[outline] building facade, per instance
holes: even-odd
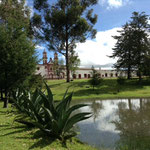
[[[40,75],[46,79],[65,79],[66,77],[66,71],[65,66],[59,66],[58,61],[58,56],[56,52],[54,55],[54,59],[50,58],[48,62],[47,52],[44,49],[43,56],[43,64],[38,64],[37,67],[36,74],[38,74]],[[125,71],[119,72],[118,72],[115,70],[110,70],[96,69],[97,71],[100,75],[100,77],[105,78],[111,78],[121,76],[126,77],[127,75]],[[76,79],[86,79],[91,77],[92,68],[80,68],[76,70],[75,74],[71,75],[70,73],[70,77]]]

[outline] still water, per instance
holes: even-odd
[[[80,110],[82,112],[90,112],[94,115],[90,118],[77,124],[77,130],[81,133],[77,136],[81,141],[85,142],[100,149],[101,148],[109,150],[150,150],[150,100],[146,99],[120,99],[116,100],[100,100],[82,101],[82,103],[85,103],[90,105],[85,107]]]

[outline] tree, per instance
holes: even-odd
[[[145,64],[149,64],[150,60],[150,46],[148,32],[149,27],[150,27],[148,23],[148,16],[143,12],[139,14],[138,12],[133,12],[133,14],[130,22],[125,24],[123,27],[122,31],[117,31],[121,33],[120,34],[119,36],[114,36],[115,39],[117,39],[117,42],[114,49],[112,50],[114,51],[112,56],[113,58],[118,57],[118,61],[117,62],[114,66],[118,69],[123,69],[127,70],[128,74],[128,78],[129,80],[131,76],[131,72],[134,70],[137,71],[139,77],[139,81],[141,81],[142,77],[142,72],[144,72],[147,66],[145,66]]]
[[[131,78],[131,74],[133,67],[133,60],[134,62],[133,57],[134,57],[133,54],[133,48],[132,46],[133,42],[133,38],[132,29],[128,23],[126,23],[123,27],[121,31],[117,31],[121,34],[118,36],[113,36],[113,38],[117,40],[117,43],[115,44],[115,48],[113,48],[113,52],[112,56],[109,56],[113,58],[118,57],[118,58],[117,62],[114,65],[114,67],[118,70],[122,69],[127,71],[127,78],[129,79]]]
[[[150,50],[149,33],[150,25],[148,23],[148,16],[143,12],[139,14],[138,12],[134,12],[132,18],[131,16],[132,20],[130,23],[133,31],[134,38],[133,40],[133,44],[134,58],[134,64],[138,73],[139,79],[140,82],[142,78],[142,76],[143,70],[148,62],[150,62]]]
[[[62,59],[58,59],[58,61],[54,61],[53,64],[53,69],[55,73],[56,76],[57,74],[58,79],[60,79],[62,74],[63,74],[64,68],[65,70],[64,64],[64,60]]]
[[[36,60],[37,58],[35,54],[35,47],[30,35],[30,20],[29,11],[28,7],[25,6],[25,1],[23,0],[17,1],[19,0],[6,0],[8,1],[2,0],[0,4],[0,57],[1,55],[0,64],[0,88],[2,92],[3,95],[3,91],[5,95],[4,102],[4,107],[7,107],[8,101],[8,94],[10,95],[12,89],[13,89],[23,84],[25,80],[29,78],[29,76],[33,74],[35,70],[37,61]]]
[[[97,15],[93,15],[93,9],[87,9],[90,7],[96,4],[98,0],[59,0],[54,4],[51,7],[47,0],[41,1],[43,0],[34,0],[34,8],[39,11],[39,13],[34,15],[32,19],[32,25],[35,32],[36,37],[45,41],[50,50],[53,50],[58,52],[65,56],[66,64],[66,68],[67,82],[71,81],[70,80],[69,58],[71,51],[75,49],[76,45],[76,43],[83,42],[89,37],[94,38],[96,34],[96,30],[92,28],[97,21]]]
[[[93,86],[93,91],[95,86],[99,86],[102,82],[102,78],[100,78],[100,74],[95,70],[94,66],[92,66],[92,70],[91,74],[92,76],[90,80],[89,79],[89,83]]]
[[[72,78],[78,68],[80,64],[80,60],[78,56],[75,52],[76,51],[72,51],[71,54],[71,56],[69,58],[69,68],[71,72]]]

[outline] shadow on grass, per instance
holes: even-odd
[[[2,130],[6,130],[9,132],[2,135],[0,135],[0,138],[6,136],[13,135],[13,134],[15,135],[16,134],[17,136],[16,139],[37,139],[37,143],[36,141],[32,146],[31,145],[29,149],[32,149],[37,148],[41,149],[54,142],[57,139],[53,139],[47,136],[42,132],[39,130],[35,132],[34,131],[32,137],[24,136],[17,135],[19,133],[25,132],[29,131],[32,131],[33,128],[29,128],[26,126],[19,126],[21,125],[13,127],[12,127],[9,125],[1,125],[1,127],[6,127],[6,128]],[[13,129],[15,131],[12,131]],[[30,132],[28,133],[32,134]],[[9,131],[10,129],[11,131]]]
[[[91,87],[88,89],[83,88],[83,89],[75,91],[74,94],[74,96],[88,96],[94,94],[94,95],[107,94],[118,94],[119,92],[134,91],[138,90],[143,88],[143,85],[133,85],[135,84],[131,85],[125,85],[127,84],[123,85],[120,85],[120,86],[116,84],[112,84],[111,86],[107,84],[107,85],[104,84],[98,88],[95,88],[94,91]]]
[[[0,137],[6,136],[19,133],[25,132],[31,130],[31,128],[23,127],[17,126],[19,127],[10,127],[2,130],[8,130],[13,129],[16,131],[12,131],[2,135],[0,135]],[[15,130],[16,129],[22,129],[20,130]]]
[[[37,148],[41,149],[53,143],[56,139],[51,138],[47,136],[42,132],[39,130],[35,132],[32,138],[33,139],[40,139],[31,146],[28,148],[31,149]]]
[[[51,89],[52,88],[62,85],[67,83],[65,82],[61,82],[63,83],[58,83],[54,84],[48,83],[48,85]]]

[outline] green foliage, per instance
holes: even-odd
[[[140,81],[142,77],[142,73],[145,73],[145,75],[149,74],[150,54],[150,49],[149,34],[149,30],[150,26],[148,23],[148,18],[149,18],[144,12],[140,13],[136,12],[133,12],[133,14],[131,18],[131,21],[125,24],[122,29],[121,31],[117,31],[121,34],[118,36],[114,36],[114,40],[115,38],[117,41],[117,42],[114,49],[112,50],[114,51],[112,56],[110,56],[114,58],[116,57],[118,58],[117,63],[114,65],[116,69],[122,69],[127,70],[128,75],[128,79],[130,79],[132,70],[133,71],[137,71],[138,73],[139,79]]]
[[[0,57],[1,55],[0,64],[0,72],[1,70],[0,79],[0,85],[1,87],[5,93],[5,103],[4,107],[7,107],[7,102],[6,104],[8,93],[13,89],[18,87],[24,83],[24,81],[34,73],[36,67],[37,59],[35,50],[35,46],[33,42],[29,33],[30,29],[30,20],[29,11],[28,7],[24,6],[25,2],[24,0],[17,1],[19,0],[16,0],[12,1],[1,1],[0,6]]]
[[[80,64],[80,60],[78,56],[75,52],[76,51],[72,51],[70,56],[69,63],[69,68],[71,72],[73,78],[73,74],[75,74],[76,70],[77,70]]]
[[[59,0],[55,3],[50,6],[51,3],[47,0],[42,1],[40,0],[34,0],[34,7],[40,13],[34,15],[32,19],[32,23],[33,29],[40,29],[35,31],[36,37],[45,41],[48,46],[50,51],[51,50],[57,51],[60,53],[65,56],[66,62],[66,68],[67,82],[71,81],[70,80],[70,70],[69,66],[71,53],[75,48],[77,43],[81,42],[85,42],[86,39],[90,37],[95,38],[96,33],[96,29],[92,29],[97,21],[97,15],[93,15],[93,9],[89,9],[89,8],[97,3],[97,0],[81,0],[83,1],[77,0]]]
[[[125,82],[125,78],[121,76],[120,75],[117,79],[117,83],[120,85],[123,85]]]
[[[14,101],[16,106],[20,112],[24,113],[31,119],[30,124],[33,124],[52,138],[57,138],[61,140],[63,144],[65,144],[67,139],[69,139],[76,135],[76,133],[73,129],[74,124],[78,122],[86,119],[89,118],[91,113],[85,113],[87,112],[81,113],[77,113],[73,114],[74,111],[88,105],[82,104],[75,105],[70,107],[70,103],[72,98],[72,92],[71,94],[67,96],[67,91],[65,94],[61,102],[55,102],[53,99],[53,95],[50,89],[46,83],[47,96],[40,90],[36,89],[32,96],[28,91],[22,90],[22,92],[18,91],[14,94]],[[28,122],[20,120],[18,121],[22,123],[28,124]]]
[[[68,150],[66,149],[75,150],[96,150],[96,148],[94,148],[88,145],[83,143],[77,139],[75,138],[74,138],[70,141],[69,139],[67,142],[67,148],[64,147],[63,148],[60,140],[54,140],[44,134],[36,128],[28,128],[28,126],[20,124],[21,123],[14,122],[14,119],[16,115],[13,114],[17,112],[13,109],[13,111],[12,112],[12,107],[10,107],[7,109],[2,108],[3,104],[4,103],[0,102],[0,136],[1,134],[0,141],[0,149],[3,150],[11,150],[9,149],[16,150],[30,150],[28,149],[38,150],[42,149],[43,150]]]
[[[58,59],[58,61],[54,61],[53,64],[53,69],[55,73],[55,76],[56,74],[59,80],[61,78],[61,74],[62,76],[65,68],[64,61],[63,59]]]
[[[91,74],[92,76],[90,80],[89,81],[90,85],[94,86],[93,87],[93,91],[95,86],[100,86],[100,84],[101,84],[103,80],[100,76],[100,74],[96,71],[94,67],[92,67],[92,70]]]

